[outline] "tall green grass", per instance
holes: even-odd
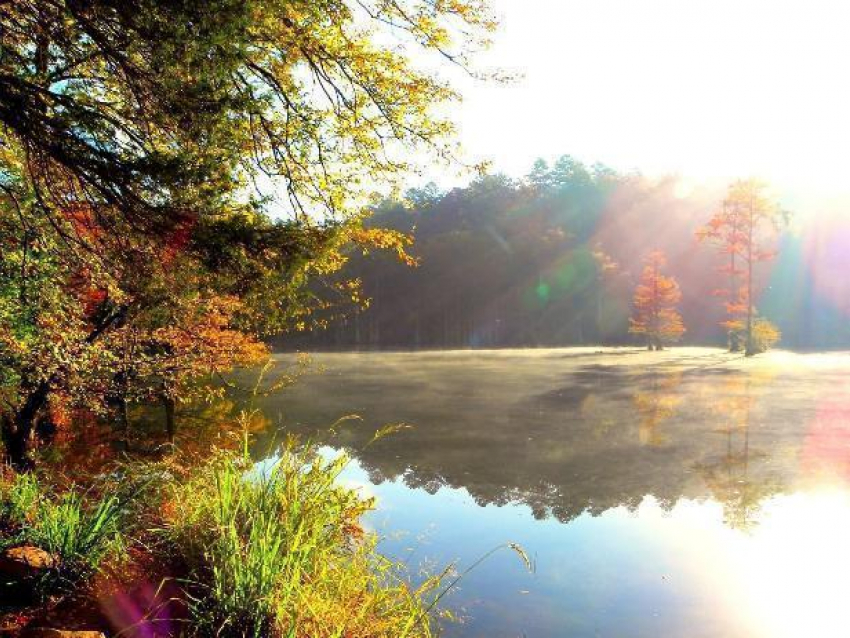
[[[37,478],[31,474],[10,474],[0,479],[0,530],[6,530],[6,534],[0,534],[0,543],[10,544],[13,534],[8,533],[15,531],[34,520],[40,500],[40,487]]]
[[[360,517],[373,503],[359,499],[356,493],[339,485],[337,479],[348,459],[324,460],[312,450],[299,451],[288,445],[274,462],[257,470],[244,456],[222,455],[198,470],[190,480],[175,485],[164,529],[176,552],[187,560],[192,633],[204,636],[255,638],[263,636],[310,637],[431,637],[432,629],[425,598],[433,583],[416,590],[408,586],[396,565],[375,552],[376,538],[359,527]]]
[[[33,475],[0,474],[0,549],[17,544],[37,545],[58,559],[38,588],[42,595],[81,584],[83,596],[97,596],[86,588],[86,579],[129,554],[128,585],[140,576],[153,583],[176,581],[183,591],[160,587],[156,602],[138,623],[157,622],[159,609],[175,602],[189,613],[179,635],[193,638],[431,638],[438,603],[466,572],[450,582],[450,568],[413,588],[405,567],[382,556],[377,550],[377,536],[361,527],[361,519],[374,504],[339,483],[348,458],[325,459],[312,447],[290,443],[270,462],[254,464],[243,445],[242,451],[214,451],[202,461],[176,452],[155,461],[128,461],[84,491],[78,488],[58,489]],[[133,538],[129,553],[122,550]],[[159,591],[170,592],[160,600]]]
[[[118,500],[113,497],[103,497],[90,504],[76,490],[64,494],[56,499],[43,502],[34,525],[28,531],[28,541],[59,557],[59,575],[64,579],[73,581],[96,571],[106,559],[117,556],[123,545],[121,530],[121,511]]]
[[[17,545],[32,545],[47,551],[56,559],[55,566],[44,577],[46,588],[72,584],[98,570],[106,559],[118,557],[123,544],[121,529],[122,510],[116,497],[94,497],[74,489],[57,494],[41,483],[33,473],[4,478],[0,483],[0,550]]]

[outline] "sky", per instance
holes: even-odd
[[[850,3],[822,0],[492,0],[502,24],[491,50],[477,59],[480,68],[497,68],[522,75],[509,86],[470,80],[460,82],[464,103],[455,110],[461,141],[470,160],[491,160],[494,170],[524,175],[536,157],[553,158],[566,152],[588,162],[601,161],[621,171],[636,169],[648,175],[679,174],[685,182],[720,183],[736,177],[758,177],[774,183],[788,197],[802,203],[849,198],[845,177],[850,146],[850,86],[846,70],[850,55],[850,40],[846,33]]]

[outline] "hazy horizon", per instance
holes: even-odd
[[[668,0],[641,0],[627,3],[610,0],[534,0],[529,3],[495,0],[492,5],[501,21],[491,49],[479,57],[476,70],[499,70],[520,76],[508,85],[456,77],[464,101],[452,109],[458,123],[460,141],[470,162],[489,161],[494,172],[523,176],[536,158],[553,159],[566,152],[587,163],[602,162],[622,172],[637,171],[650,177],[679,176],[685,188],[720,188],[736,177],[756,177],[771,183],[782,202],[806,216],[843,209],[850,200],[850,189],[843,184],[843,157],[850,142],[850,132],[844,124],[850,105],[850,92],[838,79],[839,64],[850,57],[850,45],[841,30],[843,11],[836,2],[720,2],[709,5]],[[465,183],[466,178],[431,168],[420,179],[449,187]]]

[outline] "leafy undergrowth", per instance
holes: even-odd
[[[155,461],[126,463],[103,475],[88,488],[55,489],[35,476],[4,474],[0,486],[0,549],[24,545],[37,546],[58,559],[39,584],[39,605],[60,610],[64,599],[73,608],[96,607],[100,614],[99,625],[126,636],[147,635],[236,638],[282,637],[291,638],[421,638],[433,635],[433,606],[440,597],[438,576],[413,589],[403,568],[376,552],[377,537],[361,528],[361,517],[373,505],[337,482],[347,459],[324,460],[313,448],[287,445],[272,460],[256,466],[244,452],[216,450],[204,462],[188,462],[177,454]],[[133,605],[133,614],[122,612]]]

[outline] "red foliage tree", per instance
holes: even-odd
[[[657,250],[650,253],[645,260],[645,265],[641,278],[634,295],[634,310],[629,329],[631,333],[645,335],[648,349],[662,350],[664,344],[678,341],[685,331],[681,316],[676,307],[681,298],[681,292],[677,282],[671,277],[663,275],[661,271],[666,264],[666,258],[663,252]]]

